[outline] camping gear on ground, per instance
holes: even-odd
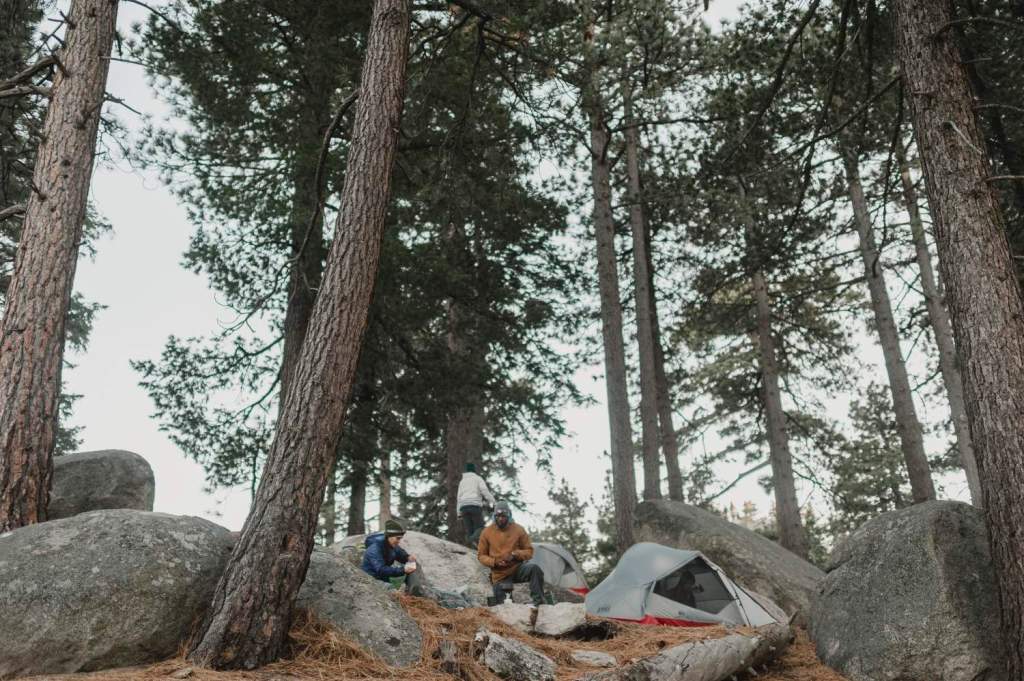
[[[561,545],[543,542],[533,543],[534,555],[529,562],[539,565],[543,571],[545,583],[583,595],[587,594],[589,589],[583,572],[572,554]]]
[[[759,626],[778,621],[745,590],[734,582],[718,567],[699,552],[675,549],[663,545],[645,542],[630,547],[622,556],[611,574],[586,595],[585,604],[587,613],[596,616],[652,624],[679,626],[707,626],[719,624]]]

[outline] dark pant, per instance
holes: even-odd
[[[543,590],[544,580],[543,570],[538,565],[531,563],[521,563],[517,567],[515,572],[501,581],[493,584],[493,591],[495,604],[499,605],[504,602],[506,589],[510,591],[514,583],[529,583],[532,603],[538,606],[544,603],[544,594]]]
[[[424,580],[422,564],[417,561],[417,569],[411,573],[408,573],[400,577],[394,579],[392,583],[396,588],[400,588],[400,584],[404,581],[405,591],[413,596],[421,596],[424,592]]]
[[[465,538],[470,541],[476,532],[484,528],[485,524],[483,517],[483,511],[481,506],[471,505],[467,505],[460,508],[460,513],[465,532]]]

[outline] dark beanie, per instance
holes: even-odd
[[[467,463],[465,467],[466,472],[476,472],[476,468],[474,463]]]
[[[393,519],[388,519],[385,524],[385,536],[389,537],[394,536],[401,536],[405,534],[405,530],[399,522]]]

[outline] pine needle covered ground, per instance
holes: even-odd
[[[286,681],[297,680],[338,681],[359,681],[399,679],[421,681],[451,681],[453,677],[441,670],[441,661],[433,657],[442,640],[452,641],[458,648],[464,676],[469,681],[501,681],[472,657],[475,633],[482,628],[506,637],[522,641],[553,659],[558,665],[557,681],[568,681],[596,668],[574,663],[570,655],[577,650],[593,650],[612,654],[621,662],[655,654],[665,648],[691,641],[723,637],[729,632],[721,627],[678,628],[619,624],[617,633],[610,640],[584,641],[543,638],[523,634],[494,617],[485,609],[447,610],[428,600],[400,595],[399,600],[424,631],[420,662],[413,667],[400,669],[389,666],[346,639],[330,626],[306,617],[297,622],[291,634],[293,644],[291,658],[251,672],[220,672],[193,667],[181,657],[149,666],[110,670],[85,674],[29,677],[35,681],[152,681],[178,678],[193,681]],[[763,681],[846,681],[842,677],[819,662],[806,635],[801,632],[796,642],[782,659],[773,664],[768,674],[758,677]]]

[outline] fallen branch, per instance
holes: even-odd
[[[587,675],[581,678],[587,681],[723,681],[733,676],[761,666],[779,657],[794,640],[794,632],[788,625],[773,624],[757,628],[752,635],[735,633],[723,638],[687,643],[666,650],[658,654],[612,670]]]

